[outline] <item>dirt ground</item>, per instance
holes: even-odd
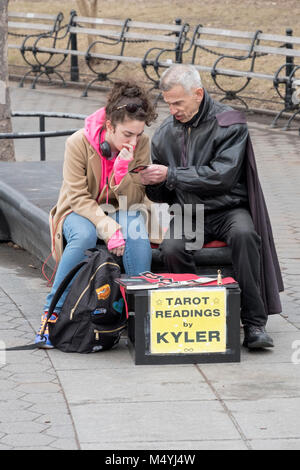
[[[179,0],[164,1],[163,0],[99,0],[97,17],[121,19],[131,18],[132,20],[139,21],[171,24],[177,18],[181,18],[182,22],[190,24],[190,32],[199,24],[212,28],[218,28],[252,32],[259,29],[265,33],[285,35],[287,28],[292,28],[294,36],[300,36],[300,0],[278,0],[274,1],[258,0],[190,0],[186,2]],[[272,81],[262,80],[252,80],[242,94],[249,106],[258,108],[281,109],[282,102],[275,90]],[[68,21],[70,12],[73,8],[79,13],[76,1],[46,1],[32,0],[28,1],[20,0],[9,0],[9,12],[35,12],[56,14],[61,11],[64,15],[64,24]],[[284,56],[265,56],[257,58],[254,71],[273,75],[284,62]],[[9,50],[10,73],[17,73],[21,75],[26,71],[23,58],[18,50]],[[133,74],[145,81],[145,76],[140,66],[126,65],[122,64],[114,74],[114,79],[129,74]],[[217,51],[211,49],[213,53],[202,50],[197,52],[196,63],[203,65],[212,65],[218,56],[213,52],[222,53],[221,49]],[[130,55],[142,56],[154,44],[144,43],[132,43],[126,46],[130,48]],[[212,93],[219,91],[208,73],[202,73],[202,77],[205,87]],[[82,81],[88,81],[92,78],[83,58],[79,62]],[[87,50],[87,37],[81,34],[78,38],[78,50]],[[245,71],[249,66],[249,62],[234,60],[235,67]],[[114,50],[111,46],[98,46],[93,52],[109,53]],[[9,35],[9,43],[13,44],[22,43],[23,37]],[[226,88],[233,80],[225,77],[220,80],[220,84]],[[69,74],[69,58],[60,68]],[[224,68],[230,68],[231,58],[219,64]],[[241,79],[236,79],[234,88],[238,89],[245,82]],[[189,62],[191,58],[191,53],[187,53],[184,57],[184,62]],[[99,72],[110,66],[101,62]],[[13,30],[14,33],[24,34],[26,32]],[[206,39],[215,39],[212,35]],[[57,47],[65,47],[62,43]]]

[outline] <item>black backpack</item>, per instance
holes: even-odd
[[[106,249],[96,249],[86,251],[88,257],[76,266],[65,278],[55,293],[48,312],[49,339],[54,346],[64,352],[88,353],[110,349],[118,343],[122,332],[127,327],[127,308],[124,308],[126,303],[124,292],[120,290],[120,286],[115,281],[121,274],[120,267]],[[51,316],[60,297],[69,283],[78,272],[72,284],[61,311],[55,323],[49,322]],[[40,337],[44,334],[45,325]]]

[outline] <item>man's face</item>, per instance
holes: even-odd
[[[170,112],[176,119],[182,123],[185,123],[192,119],[192,118],[198,111],[201,102],[203,98],[204,90],[201,88],[194,89],[189,93],[180,85],[176,85],[168,91],[164,91],[163,94],[164,101],[168,104]]]

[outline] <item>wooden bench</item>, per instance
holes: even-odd
[[[261,31],[249,32],[210,28],[199,25],[191,32],[188,23],[181,24],[181,19],[172,25],[140,22],[129,19],[123,20],[104,18],[90,18],[78,16],[75,11],[71,11],[68,23],[62,26],[63,15],[11,14],[9,18],[9,28],[20,28],[20,22],[11,21],[14,15],[18,18],[24,17],[26,21],[22,23],[25,29],[35,29],[38,33],[28,35],[20,48],[23,58],[32,68],[25,74],[19,86],[22,86],[27,75],[35,73],[34,88],[38,79],[45,73],[50,80],[51,74],[57,74],[65,84],[64,78],[56,70],[70,55],[71,61],[71,80],[77,81],[79,77],[78,59],[83,60],[95,76],[86,86],[82,96],[87,96],[89,88],[96,82],[112,82],[116,77],[113,72],[119,71],[121,63],[125,67],[124,71],[133,75],[142,69],[146,77],[152,84],[152,88],[158,88],[161,73],[173,63],[191,63],[201,72],[208,73],[219,90],[225,95],[221,100],[238,100],[247,108],[244,96],[240,94],[256,79],[271,82],[280,98],[284,102],[284,106],[274,119],[271,126],[275,126],[278,120],[285,111],[294,112],[284,129],[289,127],[294,118],[299,112],[299,103],[293,101],[292,97],[295,89],[295,85],[300,73],[300,37],[292,37],[292,30],[287,30],[285,35],[265,34]],[[52,24],[28,23],[29,19],[52,22]],[[89,47],[83,46],[83,39],[90,38]]]
[[[41,46],[37,41],[35,45],[36,51],[52,54],[60,54],[64,56],[84,57],[87,65],[96,77],[89,82],[81,96],[87,96],[89,88],[96,82],[112,81],[110,77],[118,68],[122,64],[126,64],[142,66],[145,74],[152,83],[154,88],[158,88],[159,77],[156,69],[160,67],[159,62],[155,61],[158,53],[163,52],[171,57],[169,63],[181,61],[181,56],[189,27],[186,23],[182,25],[179,19],[175,25],[149,23],[134,21],[130,19],[122,20],[103,18],[96,18],[80,17],[73,14],[68,25],[69,41],[66,48],[50,47]],[[86,50],[77,50],[78,38],[82,35],[95,38]],[[129,46],[133,43],[139,43],[143,45],[138,50],[138,55],[133,55]],[[99,51],[100,46],[104,47],[105,52]],[[90,25],[95,27],[85,27]]]
[[[293,82],[297,79],[296,74],[300,66],[295,64],[295,58],[300,64],[300,47],[294,48],[300,45],[300,38],[292,36],[292,30],[286,30],[287,36],[281,35],[265,34],[261,31],[249,32],[226,30],[205,27],[198,25],[194,32],[192,43],[193,52],[191,62],[201,72],[209,72],[215,84],[226,95],[221,100],[239,100],[247,107],[246,103],[239,93],[245,89],[253,79],[258,80],[266,80],[272,82],[277,93],[284,102],[284,107],[277,115],[271,124],[273,128],[284,111],[295,111],[285,128],[288,128],[292,120],[299,111],[299,104],[293,103],[292,98],[294,87]],[[212,65],[203,65],[203,54],[213,55],[214,59]],[[222,77],[230,77],[226,87],[222,82]],[[244,83],[240,84],[239,79],[244,79]]]
[[[50,75],[54,73],[58,75],[64,82],[63,78],[55,69],[65,60],[67,56],[61,60],[61,55],[59,62],[53,63],[52,61],[54,54],[46,54],[38,50],[38,45],[43,39],[49,45],[55,48],[59,40],[65,38],[67,31],[66,26],[62,24],[64,16],[61,12],[56,15],[31,13],[23,13],[13,12],[8,14],[8,26],[9,34],[23,39],[21,44],[9,44],[8,49],[18,49],[26,63],[30,66],[30,70],[24,74],[19,86],[22,87],[27,76],[31,74],[35,74],[35,79],[31,87],[34,88],[38,79],[45,73],[50,81]]]

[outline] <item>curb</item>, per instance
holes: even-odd
[[[1,219],[5,221],[5,226],[6,230],[0,233],[0,241],[7,241],[9,239],[33,255],[42,262],[49,256],[50,250],[50,235],[47,214],[42,210],[33,204],[19,192],[2,181],[0,181],[0,215]],[[53,267],[53,262],[51,258],[48,263],[49,267]]]

